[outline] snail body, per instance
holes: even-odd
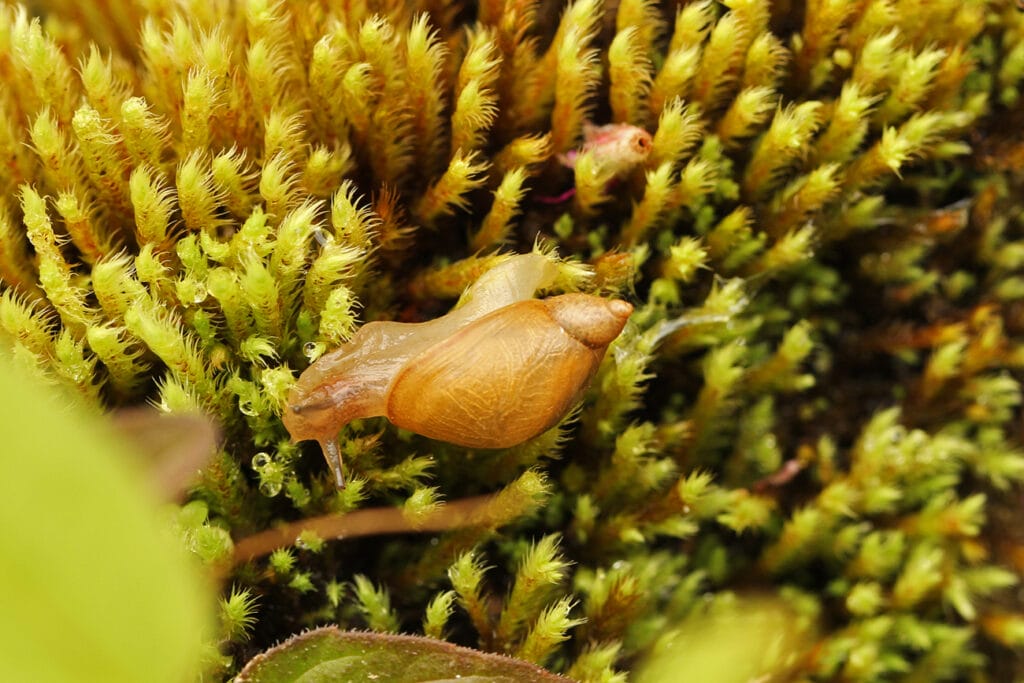
[[[484,274],[464,294],[464,304],[442,317],[422,323],[372,322],[361,327],[350,341],[315,362],[300,377],[292,391],[283,420],[293,440],[318,440],[340,487],[343,482],[337,434],[350,420],[385,415],[393,424],[428,437],[471,448],[504,448],[523,442],[554,426],[572,407],[596,371],[609,344],[619,335],[633,308],[628,302],[580,294],[567,294],[540,300],[530,298],[537,289],[551,285],[558,270],[543,254],[518,255]]]
[[[575,168],[576,160],[580,153],[589,152],[593,154],[596,162],[609,178],[618,178],[626,176],[637,166],[645,162],[652,150],[653,138],[645,129],[632,125],[623,123],[607,124],[598,127],[587,122],[584,126],[584,143],[580,150],[573,150],[559,157],[562,164],[570,168]]]

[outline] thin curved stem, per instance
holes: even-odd
[[[413,524],[404,516],[401,509],[393,507],[368,508],[343,514],[333,514],[308,518],[266,530],[242,539],[236,543],[232,566],[266,555],[279,548],[293,545],[303,532],[312,531],[322,539],[340,539],[385,534],[444,531],[459,528],[492,524],[498,516],[486,505],[495,498],[493,494],[465,498],[448,503]]]

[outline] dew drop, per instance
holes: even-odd
[[[272,480],[264,480],[260,482],[259,489],[262,494],[267,497],[274,497],[278,495],[283,487],[281,481],[276,478]]]
[[[208,297],[208,291],[205,284],[193,278],[187,278],[178,282],[178,294],[183,299],[191,303],[196,304],[202,303]]]
[[[321,356],[324,350],[324,346],[322,343],[312,342],[308,342],[303,345],[303,354],[311,363]]]
[[[253,402],[249,400],[239,400],[239,409],[244,415],[251,416],[257,416],[258,412],[255,408]]]
[[[267,467],[272,461],[271,457],[266,452],[259,452],[252,457],[252,467],[256,470],[261,470]]]

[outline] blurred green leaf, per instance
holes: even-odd
[[[787,680],[813,642],[813,620],[797,614],[781,600],[767,598],[726,596],[720,598],[692,615],[676,628],[668,629],[661,635],[646,659],[638,666],[635,681],[639,683],[672,683],[676,681],[705,681],[719,683],[742,683]]]
[[[179,548],[176,540],[160,523],[155,499],[146,479],[130,465],[133,456],[105,427],[105,420],[17,369],[6,356],[0,355],[0,469],[0,657],[0,680],[40,683],[72,683],[81,681],[175,683],[195,678],[212,596]]]

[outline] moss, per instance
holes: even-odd
[[[230,677],[253,653],[306,626],[323,623],[426,633],[520,656],[590,680],[622,680],[675,624],[748,590],[768,591],[819,626],[790,670],[807,680],[1005,680],[1023,675],[1024,606],[1014,585],[1022,567],[1018,496],[1024,472],[1020,440],[1024,271],[1023,15],[1011,0],[711,0],[663,5],[646,0],[452,3],[115,2],[92,5],[53,1],[0,7],[0,324],[17,358],[107,410],[148,401],[167,413],[202,408],[222,425],[224,442],[188,496],[207,511],[183,536],[195,552],[216,566],[231,534],[238,558],[222,602],[224,658],[211,662],[211,676]],[[351,483],[338,492],[314,444],[291,444],[279,418],[297,374],[367,320],[435,318],[502,252],[528,251],[537,243],[578,265],[559,285],[627,297],[638,306],[631,323],[612,347],[581,408],[546,435],[500,453],[470,452],[369,420],[346,427],[339,440]],[[647,129],[651,152],[634,164],[583,143],[586,125],[612,122]]]

